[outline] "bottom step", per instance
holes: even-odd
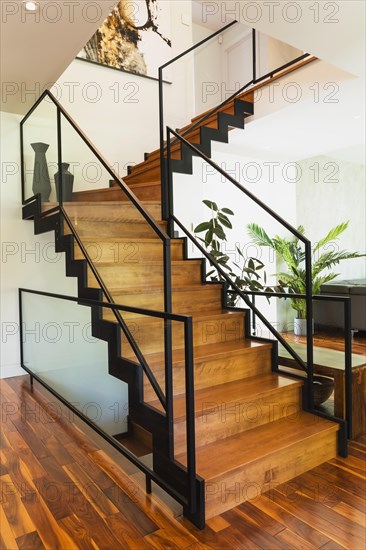
[[[300,410],[298,418],[284,418],[279,420],[196,449],[196,463],[197,473],[205,480],[206,502],[206,520],[234,507],[247,500],[254,499],[264,492],[301,474],[335,457],[337,453],[337,438],[338,424],[323,419]],[[176,457],[178,461],[184,464],[187,458],[185,453]]]

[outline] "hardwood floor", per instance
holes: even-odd
[[[206,529],[201,532],[181,516],[181,508],[153,486],[153,495],[147,495],[138,483],[142,476],[132,465],[77,419],[36,383],[31,391],[28,376],[1,380],[2,419],[1,430],[1,504],[0,509],[1,549],[103,549],[107,550],[128,549],[273,549],[346,549],[360,550],[365,548],[365,473],[366,435],[350,443],[350,453],[348,459],[336,458],[282,485],[273,484],[266,494],[259,496],[258,488],[249,482],[245,488],[250,494],[250,500],[208,521]],[[226,498],[225,487],[221,486],[222,498]]]

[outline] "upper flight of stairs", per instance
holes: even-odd
[[[171,239],[172,261],[172,297],[174,313],[192,315],[194,340],[195,418],[197,474],[205,481],[205,519],[212,517],[254,496],[249,487],[256,487],[257,494],[290,479],[336,455],[338,425],[302,411],[302,382],[273,372],[273,351],[271,342],[248,338],[248,313],[244,311],[228,311],[222,307],[222,286],[218,283],[206,283],[203,261],[188,259],[186,239]],[[163,275],[163,250],[161,241],[116,185],[106,189],[74,193],[74,202],[63,205],[103,282],[116,303],[139,308],[164,310]],[[109,343],[110,374],[129,383],[130,426],[151,434],[154,465],[154,471],[163,477],[169,469],[177,476],[177,484],[181,483],[179,464],[186,465],[186,416],[184,339],[181,323],[173,323],[174,456],[176,464],[160,463],[156,456],[162,456],[160,434],[154,431],[150,422],[144,423],[142,411],[148,409],[158,422],[162,422],[162,407],[145,373],[141,378],[141,388],[131,388],[140,378],[133,373],[136,366],[134,354],[125,337],[121,335],[112,310],[99,308],[92,313]],[[121,314],[161,388],[165,388],[164,351],[164,321],[130,312]],[[209,156],[212,140],[228,141],[228,132],[233,127],[244,128],[244,119],[253,113],[253,92],[248,92],[208,119],[208,127],[204,126],[187,134],[187,138]],[[167,225],[161,219],[160,166],[159,150],[146,155],[145,162],[132,168],[124,180],[164,231]],[[70,265],[68,275],[79,277],[79,290],[84,296],[101,295],[98,283],[65,221],[61,223],[56,238],[59,248],[67,251]],[[173,146],[174,157],[173,170],[189,172],[192,168],[192,153],[178,144]],[[30,209],[26,217],[32,217]]]

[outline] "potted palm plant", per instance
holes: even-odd
[[[254,243],[262,247],[271,247],[286,264],[288,271],[277,273],[278,281],[278,287],[284,292],[300,294],[306,294],[305,253],[298,238],[294,237],[290,239],[281,237],[277,235],[271,239],[264,229],[255,223],[247,224],[247,230]],[[365,256],[356,252],[330,250],[321,252],[324,246],[335,241],[347,228],[350,222],[346,221],[332,228],[325,237],[320,240],[312,250],[312,295],[319,294],[321,285],[330,281],[337,277],[339,273],[323,272],[338,264],[343,260]],[[290,303],[296,314],[294,329],[295,335],[302,336],[306,335],[306,303],[304,299],[290,298]],[[304,227],[300,225],[297,230],[301,235],[305,233]]]

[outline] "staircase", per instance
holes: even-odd
[[[249,333],[249,311],[225,309],[222,284],[205,282],[204,261],[188,258],[186,238],[173,238],[171,242],[172,295],[173,313],[192,316],[194,344],[194,380],[197,486],[203,508],[188,516],[201,528],[207,520],[336,456],[338,424],[304,411],[302,401],[302,381],[276,373],[276,351],[273,342],[250,338]],[[81,242],[90,254],[95,269],[115,303],[160,311],[164,309],[163,252],[161,242],[144,221],[118,185],[112,181],[111,188],[74,193],[73,202],[63,204]],[[129,383],[130,414],[129,419],[130,435],[119,440],[127,445],[142,443],[152,454],[154,471],[178,488],[183,484],[187,453],[185,376],[185,344],[182,327],[178,322],[173,328],[174,455],[169,462],[165,454],[165,442],[151,420],[144,421],[146,409],[161,427],[163,408],[146,375],[137,375],[135,355],[125,336],[121,336],[113,310],[92,307],[93,334],[109,342],[110,374]],[[35,232],[55,229],[57,250],[66,252],[67,276],[78,276],[80,297],[102,300],[103,296],[95,271],[88,267],[82,251],[65,220],[58,213],[40,218],[39,204],[32,203],[24,206],[23,217],[35,219]],[[183,130],[187,139],[206,155],[210,157],[212,140],[226,142],[231,128],[244,128],[245,119],[253,114],[253,90],[233,100],[198,127],[190,130],[198,118]],[[164,343],[164,321],[128,312],[123,318],[160,386],[165,388]],[[124,181],[163,230],[167,231],[167,223],[161,217],[160,150],[145,155],[144,162],[131,168]],[[193,152],[177,143],[172,146],[172,171],[191,173]]]

